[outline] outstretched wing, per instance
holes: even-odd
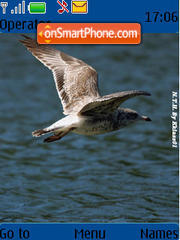
[[[83,107],[79,113],[79,114],[89,116],[91,116],[98,113],[99,114],[106,114],[107,112],[111,112],[116,110],[119,106],[121,104],[128,99],[133,97],[141,95],[150,96],[151,94],[147,92],[143,91],[133,90],[132,91],[128,91],[120,92],[108,95],[101,97],[90,103],[89,103]]]
[[[88,103],[99,97],[98,87],[97,82],[97,72],[93,68],[82,61],[57,50],[46,45],[40,45],[33,39],[27,36],[23,35],[25,39],[19,41],[35,56],[35,57],[53,72],[53,74],[57,90],[63,106],[64,114],[67,115],[73,112],[79,112],[82,107]]]

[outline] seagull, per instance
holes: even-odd
[[[72,132],[84,135],[91,135],[102,134],[118,130],[138,121],[152,121],[148,116],[143,116],[131,109],[119,107],[123,102],[130,98],[141,95],[150,96],[151,94],[145,91],[134,90],[128,91],[124,91],[111,94],[110,95],[100,96],[98,89],[98,76],[96,70],[81,60],[77,59],[47,45],[39,45],[36,40],[29,37],[30,36],[23,35],[23,39],[19,40],[39,61],[52,71],[57,91],[62,104],[65,117],[54,123],[48,127],[34,131],[32,134],[36,138],[48,133],[53,133],[53,135],[46,138],[43,142],[53,142],[59,140],[69,133]]]

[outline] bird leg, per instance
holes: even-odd
[[[63,131],[56,135],[53,135],[45,139],[44,138],[44,142],[49,142],[47,143],[52,142],[59,140],[69,133],[71,131],[75,129],[76,128],[71,128],[66,131]]]

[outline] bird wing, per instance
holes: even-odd
[[[46,45],[40,45],[33,39],[27,36],[23,35],[24,39],[20,41],[35,57],[53,72],[53,74],[57,91],[60,98],[63,106],[64,114],[67,115],[73,112],[79,112],[82,107],[93,100],[100,96],[98,91],[97,74],[96,70],[82,61],[57,50]]]
[[[116,110],[119,106],[121,104],[128,99],[133,97],[141,95],[150,96],[151,94],[147,92],[143,91],[133,90],[132,91],[128,91],[120,92],[108,95],[106,95],[97,99],[94,101],[89,103],[83,107],[79,113],[80,115],[91,116],[95,115],[96,114],[105,114],[108,112],[112,112]]]

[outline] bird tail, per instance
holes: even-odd
[[[56,131],[58,130],[57,129],[53,129],[49,130],[43,129],[36,130],[33,132],[32,133],[33,137],[40,137],[42,135],[52,132],[54,132],[54,135],[51,136],[45,139],[44,138],[44,142],[53,142],[59,140],[69,133],[70,132],[76,128],[65,128],[61,130]]]
[[[51,126],[43,129],[39,129],[32,132],[32,136],[35,137],[39,137],[43,135],[51,132],[55,133],[55,135],[58,135],[64,132],[65,131],[67,130],[64,128],[59,128]]]
[[[32,132],[32,134],[33,137],[40,137],[40,136],[50,132],[52,131],[48,131],[44,129],[39,129]]]

